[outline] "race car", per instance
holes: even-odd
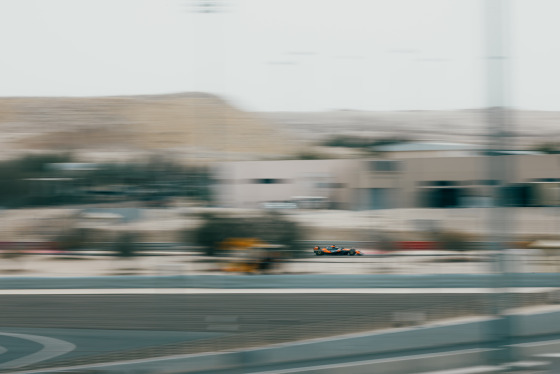
[[[364,254],[360,251],[353,248],[347,249],[349,248],[339,248],[334,245],[333,245],[329,247],[320,248],[319,246],[314,247],[314,252],[317,256],[326,255],[351,255],[349,256],[358,255],[362,255]]]

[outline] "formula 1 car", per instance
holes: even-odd
[[[352,248],[351,249],[343,248],[339,248],[333,245],[334,246],[321,248],[318,246],[314,247],[314,252],[317,256],[326,255],[351,255],[349,256],[358,255],[362,255],[364,254],[360,251]]]

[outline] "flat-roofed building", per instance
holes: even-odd
[[[351,185],[359,165],[353,160],[281,160],[279,161],[246,161],[222,163],[218,166],[215,176],[217,183],[215,192],[220,205],[243,208],[279,207],[292,207],[288,203],[300,203],[301,207],[315,204],[330,208],[353,209],[349,204],[351,200]]]
[[[216,193],[220,205],[245,208],[257,208],[271,202],[297,203],[298,197],[308,197],[310,201],[322,201],[325,207],[341,209],[364,210],[399,208],[430,207],[440,208],[453,207],[488,206],[494,202],[493,194],[497,193],[502,204],[520,206],[541,206],[556,205],[560,203],[560,155],[548,154],[510,154],[496,156],[432,157],[368,159],[257,161],[222,163],[218,169]],[[499,176],[490,174],[490,157],[504,157],[511,177],[506,186],[499,191],[494,188],[499,182]]]

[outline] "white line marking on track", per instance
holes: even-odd
[[[74,344],[58,339],[43,336],[24,334],[0,332],[1,335],[18,338],[35,342],[43,345],[43,348],[39,351],[35,353],[13,360],[0,364],[0,369],[11,369],[23,367],[59,356],[72,351],[77,347]]]
[[[471,349],[469,350],[464,350],[438,353],[403,356],[393,358],[358,361],[353,361],[337,364],[332,364],[301,367],[289,369],[282,369],[254,372],[249,372],[249,374],[286,374],[307,372],[320,372],[321,370],[334,369],[344,369],[340,371],[347,371],[351,370],[350,368],[377,364],[394,362],[398,362],[406,360],[419,359],[440,359],[447,356],[451,356],[461,354],[472,354],[474,353],[483,354],[492,350],[490,349]],[[497,369],[497,367],[485,367],[490,368]]]
[[[97,294],[107,295],[112,294],[339,294],[431,294],[444,293],[457,294],[474,293],[489,294],[505,291],[492,288],[286,288],[233,289],[199,288],[132,288],[130,289],[6,289],[0,290],[0,295],[64,295]],[[543,292],[555,290],[559,288],[549,287],[533,288],[509,288],[504,290],[509,292],[524,293]]]

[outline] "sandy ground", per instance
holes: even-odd
[[[467,209],[403,209],[379,211],[292,211],[290,217],[310,229],[308,239],[327,243],[332,240],[349,240],[355,243],[332,242],[339,245],[348,245],[366,251],[367,257],[314,257],[309,244],[309,257],[282,263],[276,271],[283,273],[303,274],[310,273],[341,274],[391,274],[485,273],[492,270],[488,260],[481,252],[434,252],[418,251],[406,253],[381,254],[373,244],[377,234],[391,232],[396,240],[418,240],[411,237],[411,232],[418,237],[423,235],[418,225],[418,221],[432,221],[442,230],[467,232],[473,236],[473,240],[488,241],[491,237],[490,210],[483,208]],[[157,256],[142,256],[126,259],[103,255],[68,255],[26,254],[14,257],[0,255],[0,275],[27,276],[81,276],[138,274],[147,275],[215,274],[223,269],[228,261],[204,258],[195,252],[162,252]],[[2,212],[0,216],[0,224],[3,228],[3,240],[35,240],[42,235],[49,235],[66,226],[75,214],[75,209],[22,209]],[[179,229],[196,226],[199,208],[151,209],[143,211],[140,221],[131,222],[128,228],[145,232],[145,237],[152,237],[158,242],[173,241]],[[508,236],[533,240],[554,237],[560,232],[560,208],[509,208],[506,214],[515,219],[514,223],[507,226]],[[560,272],[560,266],[554,250],[541,251],[533,249],[516,254],[516,264],[522,272]],[[106,229],[127,229],[127,224],[112,225]],[[498,229],[503,222],[497,222]]]
[[[427,224],[442,231],[462,232],[473,235],[473,239],[486,241],[496,230],[516,240],[532,240],[557,237],[560,232],[560,207],[544,207],[540,208],[504,208],[501,215],[492,219],[492,208],[430,209],[399,209],[364,211],[318,210],[291,210],[282,212],[308,229],[307,240],[346,240],[367,241],[376,240],[376,234],[380,232],[390,232],[398,235],[414,232],[421,233]],[[80,208],[51,208],[21,209],[5,210],[0,212],[1,241],[20,239],[36,240],[76,224],[82,227],[95,227],[99,229],[132,230],[142,233],[145,237],[142,241],[175,241],[180,230],[195,227],[200,224],[199,214],[210,211],[220,213],[254,214],[255,211],[207,208],[140,209],[140,219],[127,223],[110,221],[104,222],[90,222],[84,217],[79,217]],[[406,236],[399,240],[407,240]]]
[[[70,277],[93,276],[136,275],[162,276],[169,275],[223,274],[226,267],[236,261],[226,258],[208,258],[192,253],[172,254],[168,253],[157,256],[141,256],[125,259],[113,256],[97,255],[64,255],[28,254],[13,258],[1,258],[0,263],[0,276],[39,276]],[[456,253],[440,251],[421,252],[417,251],[388,254],[378,254],[373,251],[366,251],[366,256],[346,257],[320,257],[312,256],[294,260],[284,260],[268,273],[285,274],[472,274],[492,272],[492,265],[488,256],[477,252]],[[560,272],[560,259],[550,258],[536,252],[512,258],[517,262],[516,270],[527,273],[538,272]]]

